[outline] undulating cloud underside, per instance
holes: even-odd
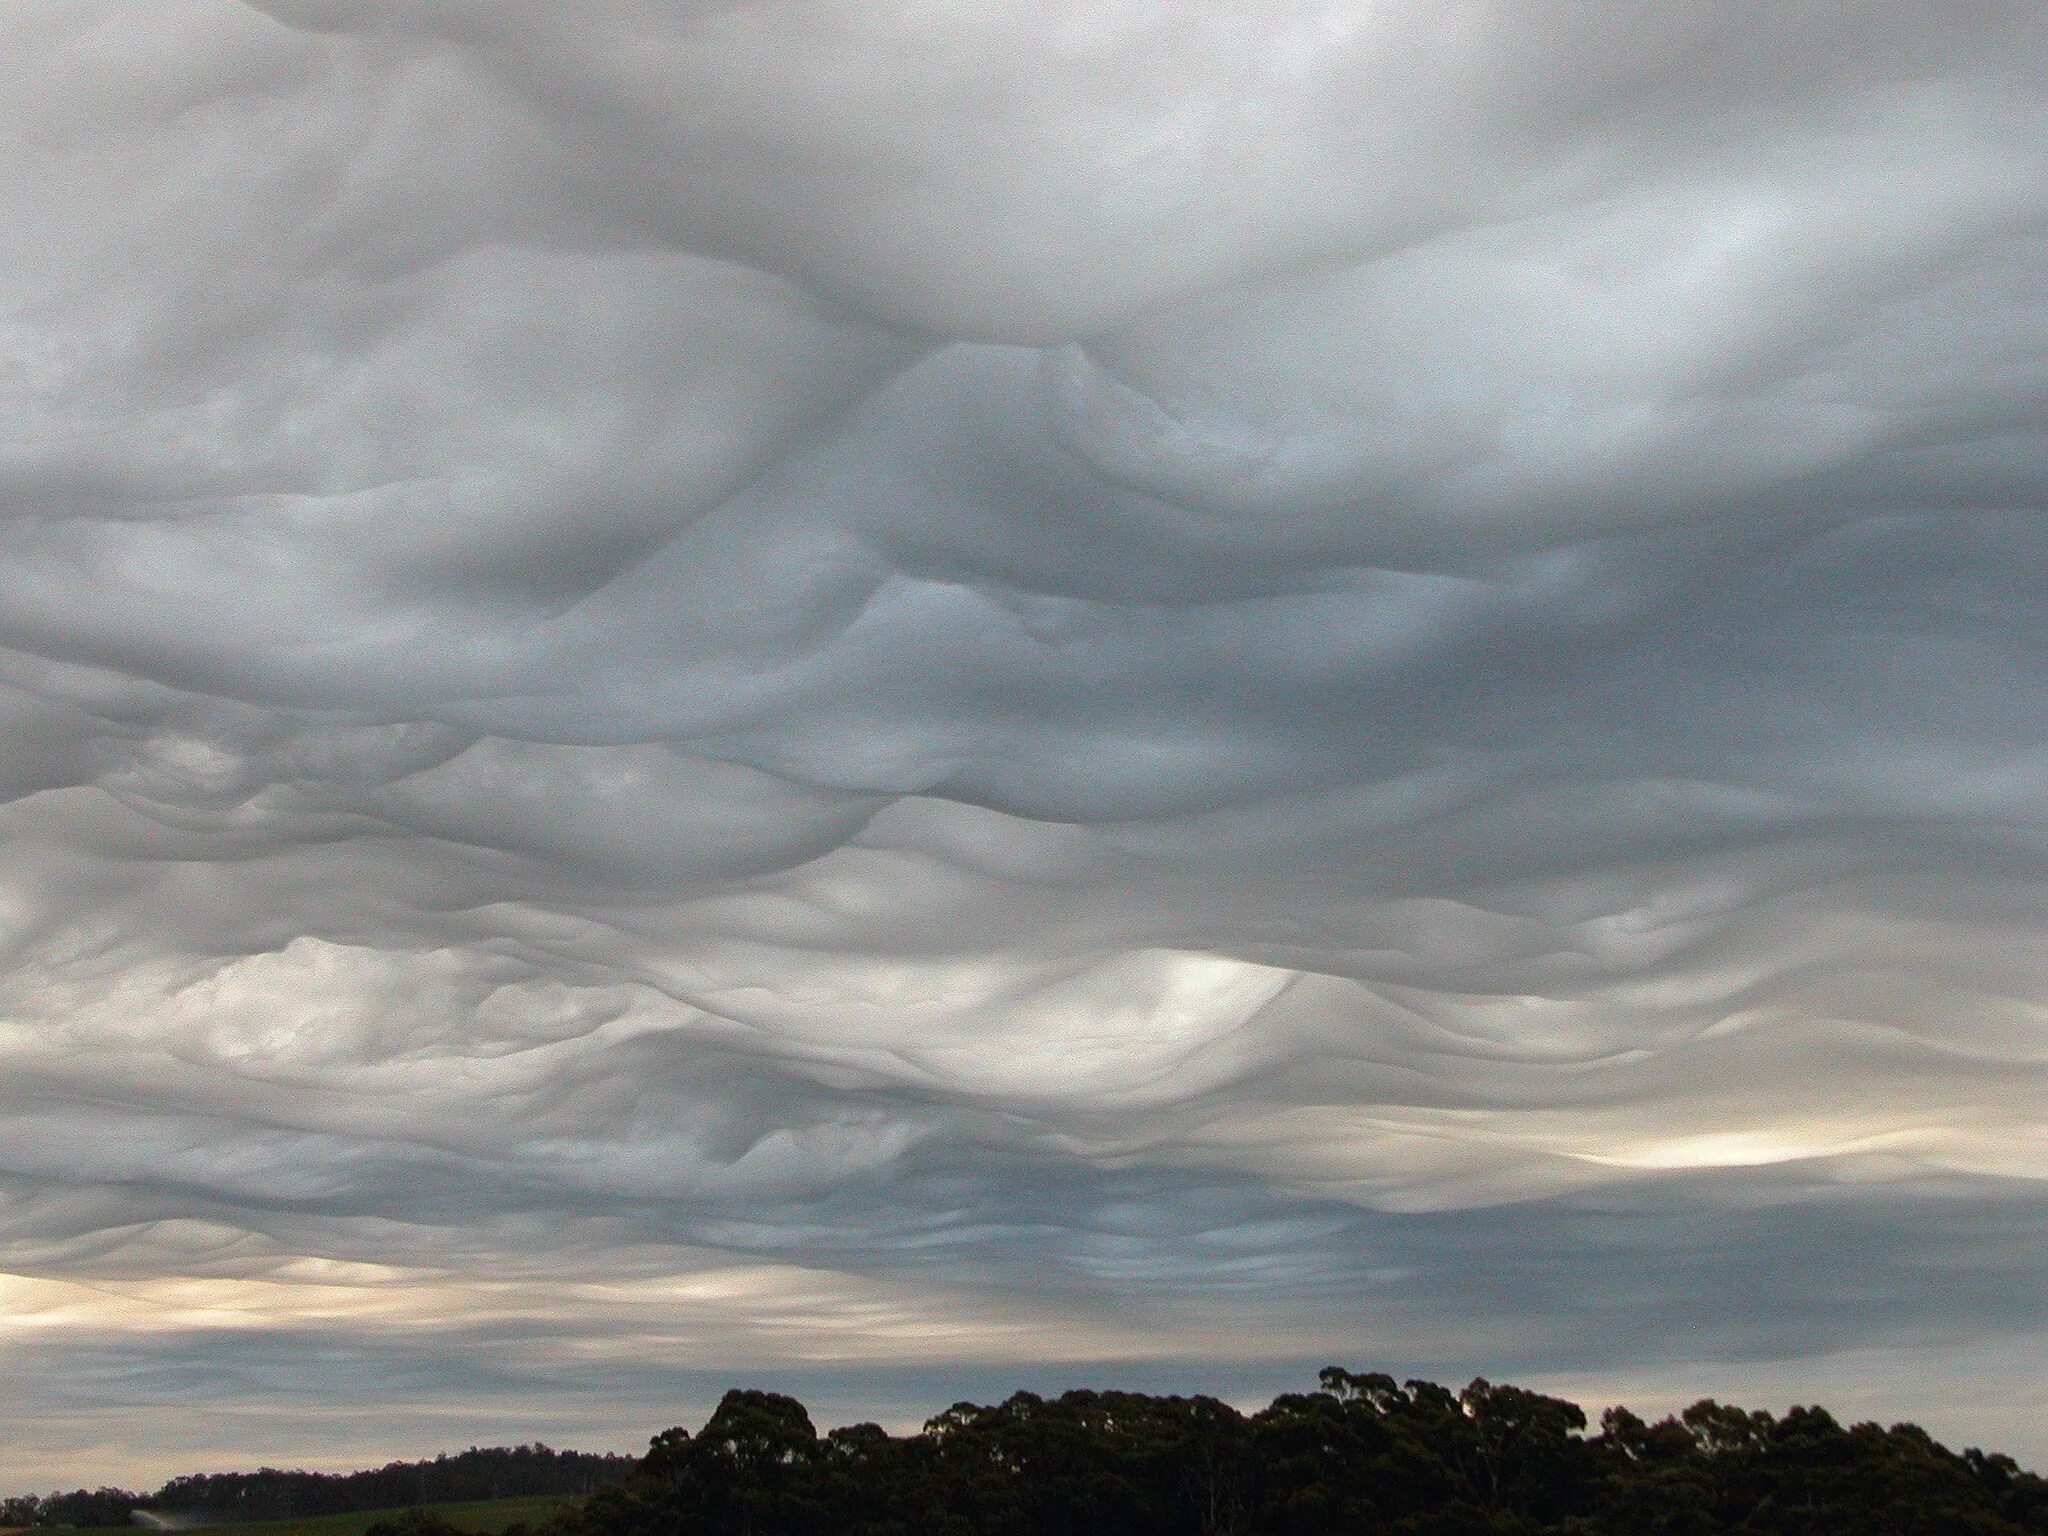
[[[1326,1359],[1647,1394],[1726,1385],[1930,1416],[2037,1454],[2048,1301],[2048,602],[2048,16],[2034,0],[733,0],[11,0],[0,17],[0,946],[0,1477],[144,1475],[226,1458],[352,1459],[501,1434],[629,1445],[735,1379],[787,1381],[849,1416],[918,1416],[965,1392],[1079,1378],[1265,1390]]]

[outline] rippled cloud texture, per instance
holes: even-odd
[[[268,1459],[344,1461],[502,1437],[630,1446],[735,1380],[793,1386],[840,1416],[919,1417],[959,1395],[1087,1379],[1269,1392],[1328,1360],[1462,1378],[1481,1369],[1654,1404],[1690,1388],[1837,1401],[2042,1455],[2040,1365],[2048,1349],[2047,890],[2048,20],[2035,0],[434,0],[12,0],[0,23],[0,1351],[11,1484]]]

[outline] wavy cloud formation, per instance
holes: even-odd
[[[629,1443],[738,1372],[771,1373],[856,1416],[920,1411],[1042,1370],[1267,1390],[1325,1357],[1532,1376],[1651,1398],[1727,1383],[1934,1414],[1950,1435],[2039,1436],[2013,1366],[2040,1353],[2048,842],[2048,421],[2048,24],[2017,0],[1140,3],[212,0],[22,0],[1,19],[0,133],[0,648],[0,1293],[18,1402],[9,1479],[103,1475],[110,1422],[143,1472],[256,1454],[349,1460],[497,1433]]]

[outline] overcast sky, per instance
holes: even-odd
[[[500,1440],[631,1448],[741,1383],[799,1390],[824,1418],[913,1423],[957,1398],[1088,1381],[1263,1397],[1331,1362],[1461,1382],[1478,1372],[1657,1409],[1712,1391],[1762,1405],[1812,1401],[2048,1458],[2048,1111],[2048,15],[2036,0],[8,0],[0,19],[0,1492],[280,1461],[341,1466]]]

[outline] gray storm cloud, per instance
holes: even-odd
[[[500,1426],[630,1442],[729,1371],[781,1371],[863,1414],[1058,1361],[1244,1383],[1327,1356],[1545,1374],[1598,1391],[1816,1379],[1979,1427],[1961,1386],[2033,1358],[2042,1340],[2048,750],[2048,442],[2048,22],[2023,0],[988,4],[22,0],[0,26],[0,1264],[19,1481],[93,1462],[108,1416],[169,1470],[285,1430],[345,1458]],[[194,1440],[177,1416],[199,1402],[265,1415]],[[1933,1397],[1867,1387],[1898,1360]]]

